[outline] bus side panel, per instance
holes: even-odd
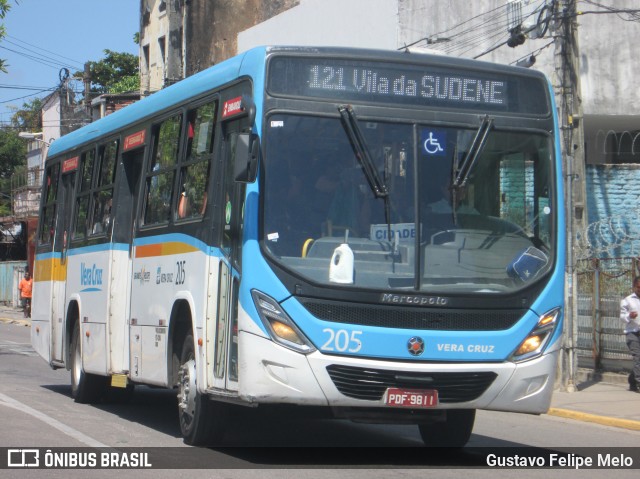
[[[129,345],[129,330],[128,326],[131,277],[131,267],[127,245],[114,245],[111,264],[109,283],[110,306],[108,311],[107,334],[107,348],[111,353],[109,358],[108,373],[113,374],[127,373],[130,369],[128,345]]]
[[[50,321],[32,320],[31,329],[30,336],[31,334],[31,344],[35,351],[44,359],[48,362],[50,361]]]
[[[98,374],[102,375],[106,375],[107,367],[107,356],[108,352],[105,350],[106,340],[106,324],[102,323],[83,323],[80,328],[82,346],[81,347],[83,368],[86,372]]]
[[[206,299],[207,272],[208,262],[200,244],[184,235],[168,235],[164,237],[158,237],[137,246],[134,253],[135,257],[132,268],[133,275],[131,283],[131,318],[139,338],[134,338],[133,328],[130,339],[133,362],[136,350],[139,354],[138,365],[138,375],[132,377],[141,382],[163,386],[168,386],[167,358],[169,341],[168,336],[170,321],[188,321],[195,335],[201,335],[203,329],[204,307]],[[176,301],[186,302],[189,306],[190,317],[176,318],[171,317]],[[201,383],[206,382],[202,376]]]
[[[32,321],[40,325],[41,336],[37,330],[31,339],[35,341],[34,348],[39,354],[51,364],[55,362],[60,364],[65,362],[64,355],[66,351],[64,343],[65,339],[64,330],[65,305],[64,296],[67,274],[67,264],[61,261],[60,254],[50,253],[36,259],[34,270],[34,286],[33,290],[34,300],[32,307]],[[46,328],[46,334],[42,331]]]
[[[53,359],[51,352],[53,338],[52,337],[52,323],[56,317],[53,311],[52,296],[55,284],[61,280],[55,276],[59,276],[61,271],[60,264],[60,259],[50,253],[37,257],[34,266],[34,275],[32,313],[32,329],[31,336],[32,344],[37,353],[51,364]],[[56,342],[61,344],[63,336],[59,333]],[[55,328],[56,333],[57,332],[63,328]]]
[[[163,290],[162,294],[157,286],[163,286],[162,280],[169,281],[173,272],[168,261],[164,261],[160,255],[163,245],[157,244],[137,245],[133,250],[131,290],[131,314],[130,341],[132,372],[132,378],[143,383],[165,386],[167,382],[167,362],[166,358],[167,328],[170,316],[173,294]],[[160,283],[156,284],[159,279]]]
[[[87,372],[106,376],[109,353],[106,337],[106,328],[109,294],[109,284],[108,279],[111,260],[111,252],[107,244],[96,247],[82,248],[75,250],[70,250],[67,259],[67,280],[65,317],[67,322],[74,319],[66,316],[75,301],[78,307],[82,344],[83,368]]]
[[[217,292],[220,279],[220,270],[219,266],[220,260],[219,256],[208,255],[207,261],[208,265],[207,272],[207,284],[205,300],[206,301],[205,308],[206,320],[204,326],[204,331],[205,347],[203,360],[206,368],[198,368],[204,370],[205,389],[216,387],[224,387],[224,384],[216,383],[215,374],[216,346],[218,310],[218,297]]]

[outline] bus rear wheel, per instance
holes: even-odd
[[[178,408],[180,427],[185,443],[195,446],[217,445],[222,441],[226,422],[226,405],[211,400],[197,391],[197,382],[193,335],[189,333],[185,338],[182,349],[178,379]]]
[[[420,434],[425,446],[432,447],[453,447],[458,448],[463,447],[468,441],[472,432],[475,420],[476,409],[449,409],[447,412],[445,421],[428,424],[422,424],[418,425]]]
[[[82,365],[80,338],[80,327],[76,321],[72,335],[70,352],[71,393],[76,403],[92,403],[99,402],[102,398],[107,386],[107,377],[97,375],[84,372]]]

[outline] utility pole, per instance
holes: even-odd
[[[86,62],[84,65],[83,79],[84,87],[84,102],[87,113],[90,118],[91,106],[91,76],[90,63]]]
[[[568,391],[574,391],[576,386],[577,360],[576,348],[578,336],[577,331],[578,288],[574,247],[577,232],[586,230],[586,206],[584,132],[582,100],[580,81],[578,30],[576,0],[556,0],[555,5],[556,9],[554,16],[556,24],[555,35],[555,87],[562,141],[563,174],[565,183],[567,232],[567,262],[565,276],[565,306],[564,341],[560,363],[560,375],[563,388]]]

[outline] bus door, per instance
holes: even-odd
[[[63,362],[65,321],[66,313],[65,309],[66,299],[67,259],[76,179],[76,174],[79,158],[75,157],[64,161],[62,165],[62,175],[59,194],[56,228],[54,242],[54,252],[60,256],[60,262],[54,264],[51,310],[51,331],[52,350],[51,360]]]
[[[117,307],[118,314],[111,318],[112,323],[109,339],[111,343],[111,370],[116,371],[130,371],[131,359],[129,352],[130,336],[130,327],[129,323],[131,290],[133,241],[136,222],[138,198],[140,194],[140,190],[144,153],[144,143],[135,144],[136,149],[123,152],[122,156],[121,169],[116,176],[117,180],[116,192],[117,204],[113,228],[113,242],[122,245],[128,245],[128,251],[118,250],[119,259],[117,263],[118,273],[111,278],[112,283],[109,289],[115,289],[119,293],[113,296],[112,302],[117,299],[117,304],[112,304],[112,309]],[[124,143],[125,148],[129,145],[127,136]],[[142,135],[138,133],[130,136]]]
[[[236,144],[239,133],[249,127],[249,119],[245,117],[238,120],[228,121],[223,124],[223,187],[221,237],[222,256],[218,259],[218,277],[217,294],[218,300],[215,333],[214,384],[215,388],[238,391],[238,299],[241,276],[242,242],[243,231],[245,184],[236,183],[234,177],[234,168],[236,157]]]

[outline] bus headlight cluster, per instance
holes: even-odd
[[[273,340],[283,346],[298,352],[306,354],[313,352],[315,348],[294,323],[276,301],[272,298],[256,290],[252,290],[252,296],[261,320],[264,324]]]
[[[541,315],[536,325],[526,338],[512,354],[510,359],[515,362],[519,362],[532,359],[541,355],[554,332],[559,321],[561,310],[560,308],[555,308],[544,314]]]

